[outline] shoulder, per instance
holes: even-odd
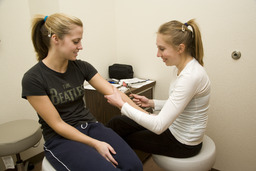
[[[82,66],[87,66],[91,65],[91,64],[85,61],[78,59],[74,61],[71,61],[69,62],[75,65]]]
[[[185,71],[181,73],[184,75],[187,75],[193,78],[197,78],[198,79],[202,77],[207,76],[207,74],[203,66],[202,66],[197,62],[198,61],[194,59],[189,63],[188,63],[184,70]]]
[[[29,77],[29,78],[34,77],[39,77],[41,70],[41,65],[39,61],[37,64],[36,64],[32,67],[26,72],[25,73],[23,77],[23,79]]]
[[[202,66],[197,62],[198,61],[194,59],[189,63],[188,63],[184,70],[182,72],[180,76],[180,78],[188,83],[196,85],[197,84],[199,84],[209,82],[209,79],[207,74],[203,66]]]
[[[91,64],[85,61],[81,60],[77,60],[73,61],[70,61],[70,64],[81,69],[93,69],[91,68],[95,69]]]
[[[91,65],[91,64],[85,61],[81,60],[77,60],[73,61],[70,61],[70,65],[76,69],[76,71],[78,71],[82,73],[86,79],[86,80],[90,80],[97,72],[96,68]]]
[[[44,82],[42,76],[42,69],[41,69],[42,67],[39,61],[37,64],[36,64],[32,67],[23,75],[22,82],[22,87],[25,88],[29,88],[27,89],[31,88],[32,84],[34,86],[37,86],[43,83]]]
[[[40,62],[37,63],[28,70],[25,74],[29,74],[35,72],[37,72],[40,68]]]

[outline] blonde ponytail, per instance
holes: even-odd
[[[166,37],[165,41],[169,44],[174,46],[178,46],[183,43],[186,47],[185,51],[195,58],[202,66],[204,65],[203,58],[204,54],[203,45],[199,28],[193,18],[192,20],[190,20],[186,23],[182,23],[176,20],[171,21],[163,24],[164,25],[161,25],[158,31],[158,34],[161,34],[166,36]],[[190,25],[192,29],[189,28]]]

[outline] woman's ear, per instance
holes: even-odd
[[[178,50],[178,51],[180,54],[184,52],[185,50],[185,45],[183,43],[179,45]]]
[[[58,43],[59,39],[57,35],[55,34],[54,33],[51,37],[51,38],[54,44],[55,42],[55,44]]]

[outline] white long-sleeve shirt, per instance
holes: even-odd
[[[198,60],[192,59],[186,66],[179,75],[175,74],[176,78],[170,86],[169,93],[169,97],[166,101],[160,100],[154,100],[155,110],[161,110],[158,115],[149,115],[134,108],[127,103],[122,106],[121,112],[125,115],[132,119],[139,124],[153,132],[157,134],[161,134],[163,132],[167,129],[169,129],[177,140],[182,143],[188,145],[196,145],[202,142],[204,134],[206,129],[207,123],[208,118],[207,111],[209,107],[210,91],[210,81],[206,72],[202,66],[196,61]]]

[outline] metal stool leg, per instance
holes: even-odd
[[[21,159],[20,154],[16,154],[16,159],[17,159],[16,163],[17,171],[26,171],[24,167],[23,161]]]

